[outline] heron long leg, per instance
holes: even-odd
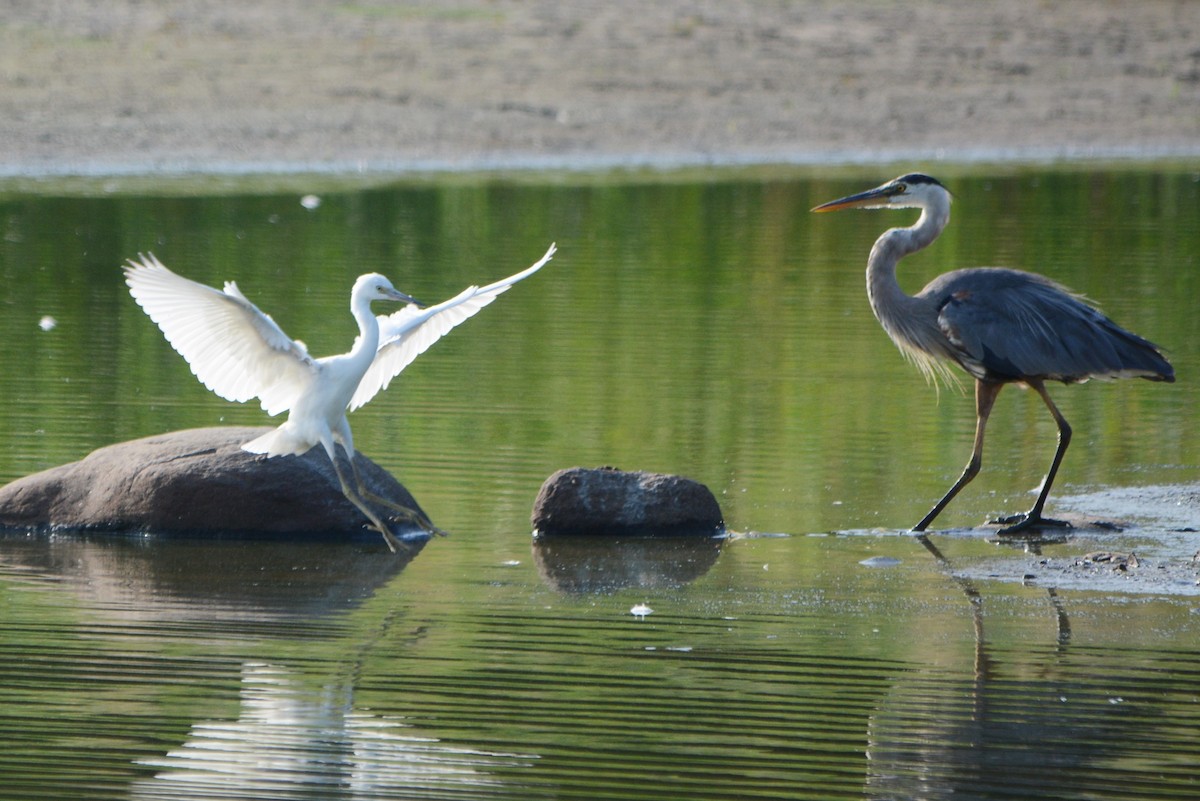
[[[1071,527],[1069,522],[1042,517],[1042,512],[1058,470],[1071,439],[1072,430],[1068,422],[1054,403],[1040,380],[1027,382],[1040,396],[1050,411],[1059,429],[1057,448],[1050,467],[1044,479],[1038,497],[1033,506],[1028,512],[999,519],[993,522],[1009,525],[998,533],[1002,534],[1013,533],[1036,527]]]
[[[356,463],[351,456],[349,460],[360,497],[384,507],[392,511],[400,517],[416,525],[430,534],[438,536],[447,536],[447,532],[437,527],[424,515],[416,510],[378,495],[367,488]]]
[[[354,504],[382,534],[387,545],[393,553],[405,547],[392,533],[387,525],[366,502],[348,483],[338,463],[335,451],[330,457],[344,496]]]
[[[977,423],[972,454],[960,477],[942,498],[911,531],[923,532],[958,493],[966,485],[978,474],[982,461],[982,454],[986,425],[997,396],[1004,385],[1000,383],[977,381],[975,385],[977,416]]]

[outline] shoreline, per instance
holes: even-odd
[[[156,178],[168,181],[211,178],[245,179],[278,177],[365,178],[413,178],[446,175],[497,174],[538,174],[600,175],[625,172],[671,173],[698,170],[725,170],[754,169],[862,171],[875,166],[886,172],[905,164],[925,165],[937,163],[940,172],[983,165],[1007,168],[1042,166],[1085,167],[1094,165],[1134,167],[1156,163],[1169,163],[1200,159],[1200,142],[1193,147],[1121,147],[993,148],[840,152],[616,153],[586,156],[527,153],[496,154],[472,157],[414,160],[397,158],[315,161],[209,161],[65,162],[51,166],[0,161],[0,183],[55,181],[95,181]]]

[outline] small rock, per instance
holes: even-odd
[[[1108,565],[1114,570],[1123,571],[1141,566],[1135,553],[1131,552],[1127,554],[1104,551],[1096,551],[1085,555],[1075,564],[1083,566],[1098,565]]]
[[[712,492],[699,482],[679,476],[642,472],[628,472],[609,467],[590,469],[577,467],[555,472],[541,487],[533,508],[532,520],[535,536],[582,535],[690,535],[712,536],[723,529],[722,513]]]

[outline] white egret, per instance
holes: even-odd
[[[175,274],[150,254],[129,261],[123,272],[132,295],[207,388],[226,400],[242,402],[257,398],[269,416],[290,411],[284,424],[242,446],[243,450],[271,457],[304,453],[320,443],[332,462],[344,494],[382,534],[392,552],[400,545],[373,504],[432,533],[443,534],[421,513],[377,496],[366,489],[354,463],[355,450],[346,414],[368,402],[422,352],[516,283],[532,275],[553,257],[556,247],[553,243],[542,258],[526,270],[481,288],[474,285],[441,304],[422,309],[413,298],[396,290],[385,276],[375,273],[359,276],[352,289],[350,307],[360,331],[349,353],[321,358],[311,358],[302,342],[289,338],[273,320],[249,301],[231,281],[221,291]],[[369,305],[379,299],[410,304],[390,315],[375,317]],[[350,463],[356,486],[352,488],[339,465],[335,444],[341,444]]]

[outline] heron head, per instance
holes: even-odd
[[[875,188],[815,206],[811,211],[816,212],[826,212],[849,208],[927,208],[933,200],[948,201],[950,193],[940,182],[930,176],[918,173],[910,173],[891,180]]]
[[[395,289],[391,282],[383,275],[376,273],[361,275],[357,280],[351,295],[364,298],[366,301],[385,300],[421,305],[416,299]]]

